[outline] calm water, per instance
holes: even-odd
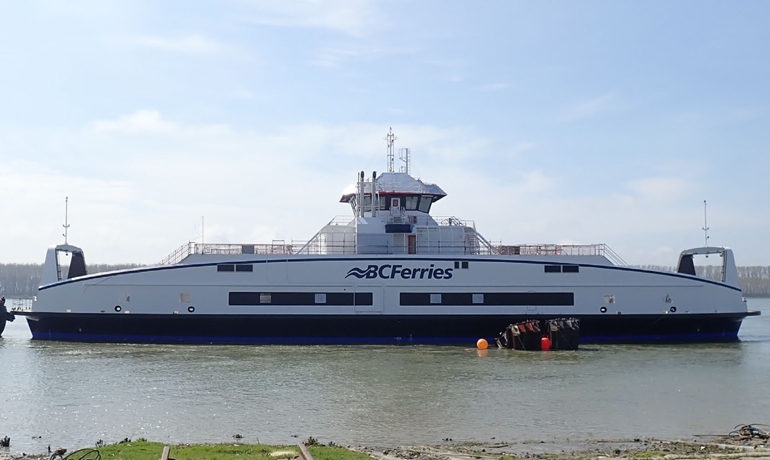
[[[749,308],[763,310],[764,316],[746,319],[741,331],[741,344],[670,346],[587,346],[579,352],[524,353],[498,349],[483,353],[471,348],[418,346],[386,347],[181,346],[76,344],[32,341],[24,318],[9,324],[0,343],[0,436],[12,437],[12,452],[39,452],[49,445],[71,447],[91,445],[100,438],[107,442],[140,437],[165,442],[227,442],[238,432],[249,442],[292,443],[309,436],[346,443],[379,444],[437,443],[447,436],[456,440],[508,440],[654,436],[687,438],[694,434],[725,433],[738,423],[770,423],[770,299],[752,299]]]

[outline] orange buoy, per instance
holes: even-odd
[[[551,348],[551,341],[548,337],[545,337],[541,338],[541,350],[544,351],[549,351]]]
[[[478,349],[482,350],[486,350],[488,347],[488,343],[486,339],[482,338],[479,338],[476,344]]]

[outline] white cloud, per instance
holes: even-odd
[[[508,156],[516,157],[527,151],[533,149],[536,143],[529,141],[524,142],[518,142],[511,147],[508,151]]]
[[[566,122],[580,120],[593,117],[602,113],[615,110],[618,104],[618,98],[615,92],[610,91],[604,94],[574,104],[564,109],[557,119]]]
[[[187,124],[169,120],[156,111],[146,110],[108,120],[98,120],[74,131],[0,131],[0,162],[4,167],[4,180],[0,182],[0,194],[11,199],[3,200],[2,215],[11,216],[0,228],[0,240],[13,242],[2,255],[9,261],[34,261],[42,258],[45,246],[60,241],[64,196],[70,196],[70,241],[85,248],[91,262],[156,262],[184,242],[200,237],[200,216],[206,216],[206,240],[233,243],[306,240],[335,215],[349,213],[349,208],[337,202],[342,190],[354,180],[357,171],[385,170],[385,127],[378,124],[308,124],[289,126],[266,132],[214,124]],[[583,184],[595,182],[600,175],[584,177],[577,184],[568,165],[548,167],[531,155],[523,162],[515,152],[534,151],[534,141],[513,141],[507,146],[470,128],[404,124],[392,126],[398,137],[396,147],[412,147],[412,174],[442,187],[450,196],[436,204],[435,214],[473,219],[486,239],[508,243],[607,242],[631,263],[674,264],[669,249],[700,245],[702,213],[699,185],[687,176],[663,175],[604,178],[604,187],[597,191]],[[744,264],[763,256],[751,252],[751,239],[734,241],[749,221],[754,229],[768,228],[770,222],[753,208],[754,217],[748,221],[745,209],[716,201],[708,208],[714,219],[712,242],[746,246],[746,255],[737,247]]]
[[[141,134],[165,134],[169,135],[190,134],[194,133],[199,134],[212,133],[216,134],[231,130],[228,125],[206,125],[202,126],[196,125],[181,126],[176,123],[164,120],[159,112],[155,110],[140,110],[132,114],[123,116],[113,120],[101,120],[92,122],[86,125],[86,130],[101,134],[112,134],[116,133],[132,135]]]
[[[363,36],[388,24],[384,16],[376,7],[375,3],[362,1],[329,0],[325,1],[311,0],[286,2],[277,0],[269,1],[260,0],[255,2],[245,2],[253,8],[255,12],[248,20],[258,24],[276,27],[311,28],[326,29],[336,31],[354,36]]]
[[[641,199],[668,200],[675,200],[683,196],[691,187],[688,180],[678,177],[650,177],[631,181],[627,186]]]
[[[402,116],[409,115],[412,113],[408,110],[399,108],[392,107],[386,109],[386,113],[391,114],[389,115]]]
[[[19,217],[0,227],[0,239],[19,242],[3,255],[9,260],[34,260],[45,247],[60,240],[63,196],[70,196],[72,218],[71,243],[83,245],[92,261],[119,261],[152,262],[160,259],[183,242],[200,235],[194,228],[205,215],[209,242],[221,238],[231,242],[269,242],[275,239],[308,239],[335,214],[348,214],[349,208],[338,203],[339,195],[360,170],[385,170],[385,127],[371,124],[328,125],[312,124],[291,126],[269,132],[235,130],[226,125],[191,125],[170,121],[154,110],[143,110],[111,120],[97,120],[73,131],[0,132],[0,144],[7,146],[0,155],[0,163],[14,180],[4,182],[2,193],[14,196],[14,208],[4,208],[2,213]],[[468,129],[443,129],[427,125],[393,126],[401,138],[396,146],[413,146],[416,173],[425,173],[426,180],[434,180],[431,165],[441,164],[456,168],[489,142]],[[9,158],[30,158],[25,164],[10,162]],[[14,143],[4,142],[15,135]]]
[[[403,48],[399,49],[390,47],[377,46],[360,44],[351,45],[345,44],[326,48],[319,51],[314,58],[310,60],[310,64],[323,67],[336,67],[348,61],[355,60],[364,60],[369,61],[382,58],[388,56],[410,54],[417,52],[412,48]]]
[[[167,51],[197,54],[206,54],[213,53],[223,50],[222,45],[217,42],[199,35],[191,35],[182,37],[173,37],[142,36],[130,38],[129,42],[140,46]]]
[[[464,70],[467,68],[468,64],[464,59],[457,59],[447,58],[449,59],[430,60],[426,62],[426,64],[436,69],[436,78],[440,81],[447,81],[455,83],[463,81],[465,78],[465,74]]]
[[[506,89],[510,87],[510,83],[497,82],[499,83],[494,83],[482,85],[477,88],[478,91],[487,92],[492,92],[501,90]]]
[[[152,132],[169,132],[179,128],[176,124],[162,120],[159,112],[152,110],[142,110],[133,114],[120,117],[116,120],[100,121],[91,122],[88,127],[94,131],[99,132],[118,132],[129,133]]]
[[[451,82],[456,83],[462,82],[464,80],[464,76],[462,74],[456,73],[448,73],[450,74],[446,74],[439,76],[439,80]]]
[[[258,98],[254,93],[248,90],[243,89],[233,92],[231,97],[232,97],[236,99],[247,100],[257,100]]]
[[[362,55],[360,50],[350,48],[346,49],[342,48],[329,48],[319,52],[310,62],[310,64],[323,67],[336,67],[342,63],[350,59]]]

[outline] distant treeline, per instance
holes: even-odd
[[[31,297],[36,295],[40,281],[42,270],[42,264],[0,264],[0,295],[8,297]],[[88,264],[87,268],[89,273],[97,273],[128,268],[134,268],[143,266],[139,264]],[[63,276],[66,276],[68,267],[62,267]]]
[[[0,294],[9,297],[30,297],[36,295],[40,280],[43,265],[37,264],[0,264]],[[770,266],[742,266],[737,268],[742,289],[745,296],[754,297],[770,297]],[[128,268],[142,267],[140,264],[89,264],[88,269],[89,273],[97,273]],[[699,275],[711,279],[722,279],[721,266],[697,266],[696,270]],[[648,265],[636,266],[636,268],[665,271],[675,271],[672,267]],[[66,273],[66,267],[63,267],[63,273]]]
[[[744,296],[751,297],[770,297],[770,266],[738,266],[737,268],[739,279]],[[710,279],[718,280],[722,280],[722,266],[696,266],[696,273],[700,276]],[[649,265],[645,265],[636,267],[646,269],[672,272],[676,270],[672,267]]]

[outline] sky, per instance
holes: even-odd
[[[9,1],[0,1],[0,263],[42,263],[48,246],[64,242],[65,197],[69,197],[69,243],[83,248],[90,263],[154,263],[189,241],[248,243],[307,241],[333,217],[352,213],[338,198],[360,170],[382,172],[386,167],[385,135],[391,126],[397,137],[396,148],[412,148],[412,175],[442,187],[449,195],[433,207],[432,214],[472,220],[485,239],[505,243],[606,243],[631,264],[675,265],[680,250],[704,245],[704,199],[708,204],[709,244],[734,248],[738,265],[770,265],[770,1],[665,1],[337,1]]]

